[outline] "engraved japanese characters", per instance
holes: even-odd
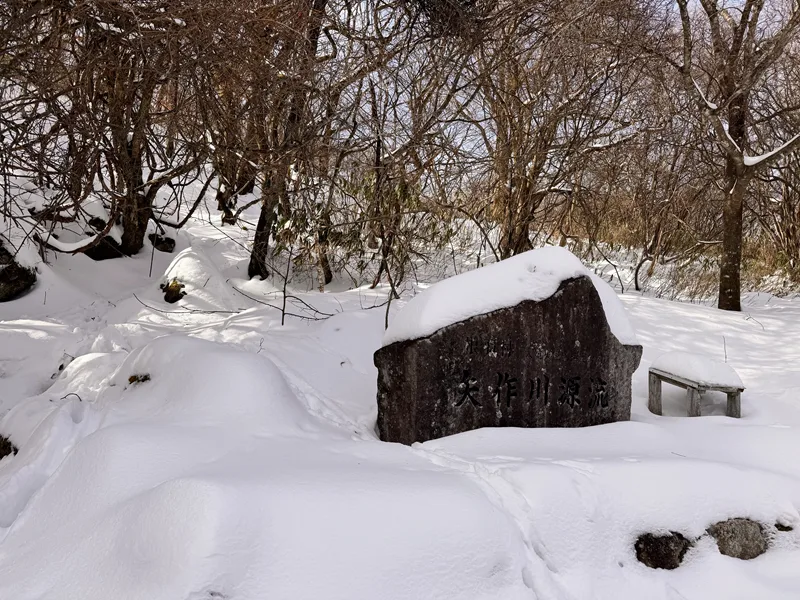
[[[410,444],[484,427],[580,427],[630,419],[631,377],[641,358],[642,346],[621,343],[611,329],[596,285],[587,273],[561,281],[555,293],[540,301],[528,300],[444,326],[428,336],[391,343],[377,351],[374,358],[378,371],[378,429],[382,440]]]

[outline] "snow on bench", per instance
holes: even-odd
[[[649,400],[648,404],[650,411],[658,415],[662,415],[661,388],[662,380],[687,390],[687,395],[689,403],[688,416],[700,416],[700,399],[703,393],[709,390],[726,392],[728,398],[726,416],[741,417],[741,392],[745,389],[739,376],[729,364],[703,355],[684,352],[669,352],[661,356],[652,363],[649,372]]]

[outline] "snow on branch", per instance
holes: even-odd
[[[696,80],[692,76],[691,80],[694,86],[707,109],[713,112],[718,111],[718,105],[708,100]]]
[[[726,123],[721,123],[721,128],[729,142],[733,145],[738,152],[741,152],[741,147],[737,143],[731,136],[729,132],[729,129]]]
[[[68,253],[77,253],[87,248],[100,237],[96,234],[89,237],[73,242],[63,242],[52,237],[48,238],[47,245],[58,251]]]
[[[744,164],[749,167],[758,167],[774,158],[778,157],[791,147],[800,141],[800,134],[797,134],[787,142],[775,149],[767,153],[757,156],[744,156]]]
[[[51,236],[46,239],[44,239],[36,233],[34,239],[55,251],[73,254],[79,253],[91,248],[99,241],[100,235],[96,234],[81,240],[74,242],[63,242]]]

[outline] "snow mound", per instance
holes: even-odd
[[[83,407],[93,404],[116,371],[125,356],[122,352],[114,353],[90,353],[79,356],[69,363],[57,379],[42,393],[17,404],[0,420],[0,433],[11,440],[18,448],[23,448],[39,426],[53,413],[68,405],[74,406],[76,411],[83,411]],[[80,394],[74,391],[79,390]]]
[[[241,306],[226,279],[205,254],[192,248],[187,248],[176,256],[165,272],[164,281],[169,282],[175,279],[185,286],[182,291],[186,292],[186,297],[179,302],[178,306],[195,310],[214,310],[235,311]]]
[[[12,321],[3,321],[0,330],[3,336],[0,345],[0,418],[25,398],[39,394],[49,388],[53,383],[53,377],[71,356],[75,355],[80,344],[81,333],[71,327],[49,320],[20,319]]]
[[[243,434],[277,434],[288,435],[319,430],[320,426],[298,399],[275,364],[267,358],[234,347],[180,335],[172,335],[159,338],[128,355],[113,378],[109,394],[101,399],[107,406],[106,424],[158,418],[159,423],[217,427],[230,427]]]
[[[800,582],[796,568],[769,568],[774,586],[765,591],[759,561],[743,561],[721,556],[704,531],[713,523],[735,517],[747,517],[768,525],[780,521],[795,527],[800,520],[797,507],[800,500],[800,481],[794,476],[744,464],[729,465],[731,446],[744,445],[746,454],[766,442],[768,434],[745,427],[729,427],[714,431],[700,428],[683,418],[667,429],[634,421],[581,429],[481,429],[427,442],[420,446],[449,465],[461,461],[465,468],[483,460],[487,467],[480,475],[502,494],[507,511],[518,519],[521,531],[567,590],[558,593],[536,588],[539,599],[629,599],[666,600],[712,598],[722,600],[754,598],[796,599]],[[636,560],[633,548],[637,536],[646,532],[664,533],[675,530],[698,542],[675,572],[648,569]],[[797,560],[798,536],[773,537],[767,559],[774,560],[784,551]],[[548,580],[538,572],[537,585]]]
[[[383,338],[383,346],[402,341],[427,337],[444,327],[475,316],[514,306],[525,300],[542,301],[553,295],[563,281],[580,276],[589,276],[598,292],[612,332],[624,344],[637,344],[636,335],[628,319],[623,306],[613,289],[587,269],[575,255],[561,247],[543,247],[440,281],[409,301],[391,322]]]
[[[726,363],[701,354],[675,351],[663,354],[652,363],[651,367],[678,376],[695,381],[703,385],[744,388],[742,381],[734,369]]]
[[[35,268],[37,275],[37,282],[27,293],[11,301],[0,303],[0,319],[6,321],[23,318],[28,319],[44,317],[49,319],[51,315],[91,303],[93,299],[90,294],[67,279],[51,266],[41,261],[37,264],[29,268]],[[23,266],[29,266],[30,260],[24,260]],[[65,258],[61,257],[62,263]]]
[[[522,578],[526,556],[514,522],[471,480],[437,466],[408,447],[352,439],[352,433],[315,418],[270,359],[223,344],[176,335],[159,338],[127,356],[94,402],[68,401],[53,409],[16,455],[0,462],[0,564],[0,598],[79,600],[114,598],[157,600],[235,598],[280,598],[346,600],[357,598],[457,600],[523,600],[531,596]]]

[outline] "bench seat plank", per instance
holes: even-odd
[[[680,376],[651,367],[649,372],[655,375],[660,379],[679,387],[696,389],[701,391],[705,391],[709,390],[726,392],[727,393],[744,391],[744,387],[725,386],[711,385],[690,380]]]
[[[707,384],[698,382],[660,369],[651,367],[648,374],[648,385],[649,389],[648,406],[651,412],[658,415],[662,415],[661,385],[663,381],[687,390],[688,416],[701,416],[700,400],[703,393],[710,390],[723,392],[727,394],[726,415],[730,417],[741,418],[741,393],[745,387]]]

